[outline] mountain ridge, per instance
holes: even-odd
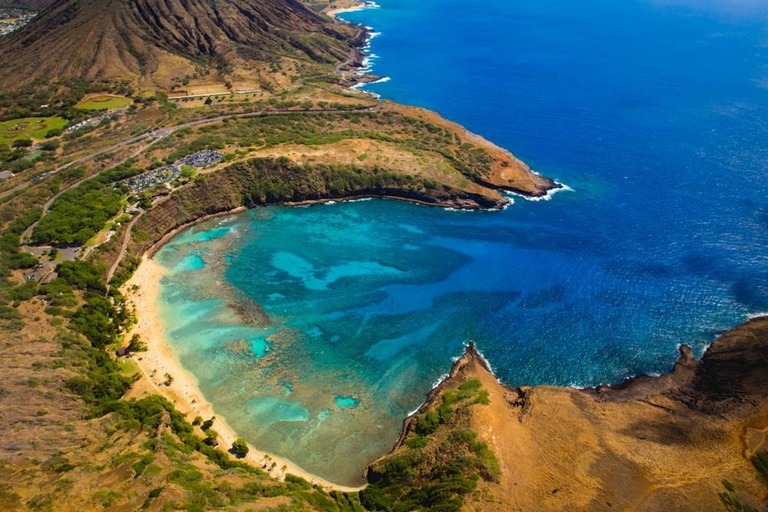
[[[286,73],[292,73],[298,65],[312,66],[335,65],[349,57],[360,42],[361,34],[359,28],[339,23],[309,10],[297,0],[188,0],[139,0],[128,2],[121,0],[56,0],[24,28],[8,37],[0,49],[0,81],[12,87],[28,83],[41,75],[51,81],[75,78],[79,79],[135,82],[146,88],[171,88],[182,80],[199,79],[260,81],[281,69]]]

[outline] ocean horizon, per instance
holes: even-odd
[[[380,0],[379,8],[343,13],[340,17],[372,27],[379,35],[370,42],[370,71],[389,79],[362,87],[387,99],[432,109],[514,153],[538,172],[568,186],[542,202],[517,197],[505,211],[454,211],[383,200],[317,205],[305,208],[266,207],[207,221],[178,234],[155,255],[167,272],[161,282],[160,314],[170,344],[183,366],[195,376],[204,395],[236,431],[258,448],[279,455],[328,480],[348,485],[360,484],[365,465],[392,448],[405,416],[418,407],[467,342],[473,339],[503,383],[513,386],[542,384],[583,387],[619,382],[637,374],[663,374],[676,362],[679,344],[689,344],[699,356],[717,335],[768,307],[768,212],[767,188],[768,70],[764,67],[768,27],[763,6],[748,2],[627,1],[589,0],[578,5],[561,0],[485,1],[470,7],[458,2]]]

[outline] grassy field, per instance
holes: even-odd
[[[50,130],[57,129],[62,129],[67,125],[68,121],[62,118],[56,117],[51,117],[47,118],[27,118],[15,119],[4,122],[0,122],[0,143],[10,144],[16,140],[26,138],[39,139],[43,139]]]
[[[99,95],[86,99],[75,106],[75,108],[83,110],[104,110],[120,108],[130,105],[131,101],[130,99],[120,96],[108,95]]]

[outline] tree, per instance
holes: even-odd
[[[55,151],[59,146],[59,142],[54,140],[55,141],[47,141],[41,144],[41,149],[45,151]]]
[[[201,430],[205,431],[210,429],[214,423],[215,417],[212,417],[212,418],[203,422],[201,426]]]
[[[243,438],[238,438],[233,442],[232,447],[230,451],[236,458],[244,458],[248,454],[249,450],[247,443]]]
[[[174,379],[173,376],[167,373],[165,375],[165,379],[166,379],[164,383],[165,386],[169,386],[173,383]]]
[[[142,352],[147,350],[147,345],[141,340],[140,335],[137,333],[132,336],[127,349],[131,352]]]
[[[211,429],[209,429],[203,432],[206,436],[205,440],[204,438],[204,443],[209,446],[217,446],[218,444],[217,437],[218,439],[218,433]]]
[[[21,138],[23,139],[18,139],[13,142],[12,145],[15,148],[26,148],[32,146],[33,143],[31,139],[27,138]]]

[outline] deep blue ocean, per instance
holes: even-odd
[[[455,0],[380,0],[380,7],[342,15],[381,32],[371,42],[371,70],[391,80],[366,87],[384,98],[429,108],[510,150],[537,171],[571,187],[544,202],[519,199],[503,212],[455,212],[381,200],[296,209],[266,208],[197,226],[169,244],[157,258],[172,270],[163,282],[172,345],[216,408],[256,446],[287,457],[319,475],[341,483],[359,483],[363,465],[389,449],[406,414],[417,406],[468,340],[473,339],[503,381],[513,386],[540,384],[588,386],[671,369],[680,343],[690,344],[700,353],[720,333],[768,307],[768,3],[755,1],[483,0],[469,4]],[[271,324],[239,326],[212,288],[194,289],[214,267],[212,254],[226,253],[225,278],[248,307],[261,308]]]

